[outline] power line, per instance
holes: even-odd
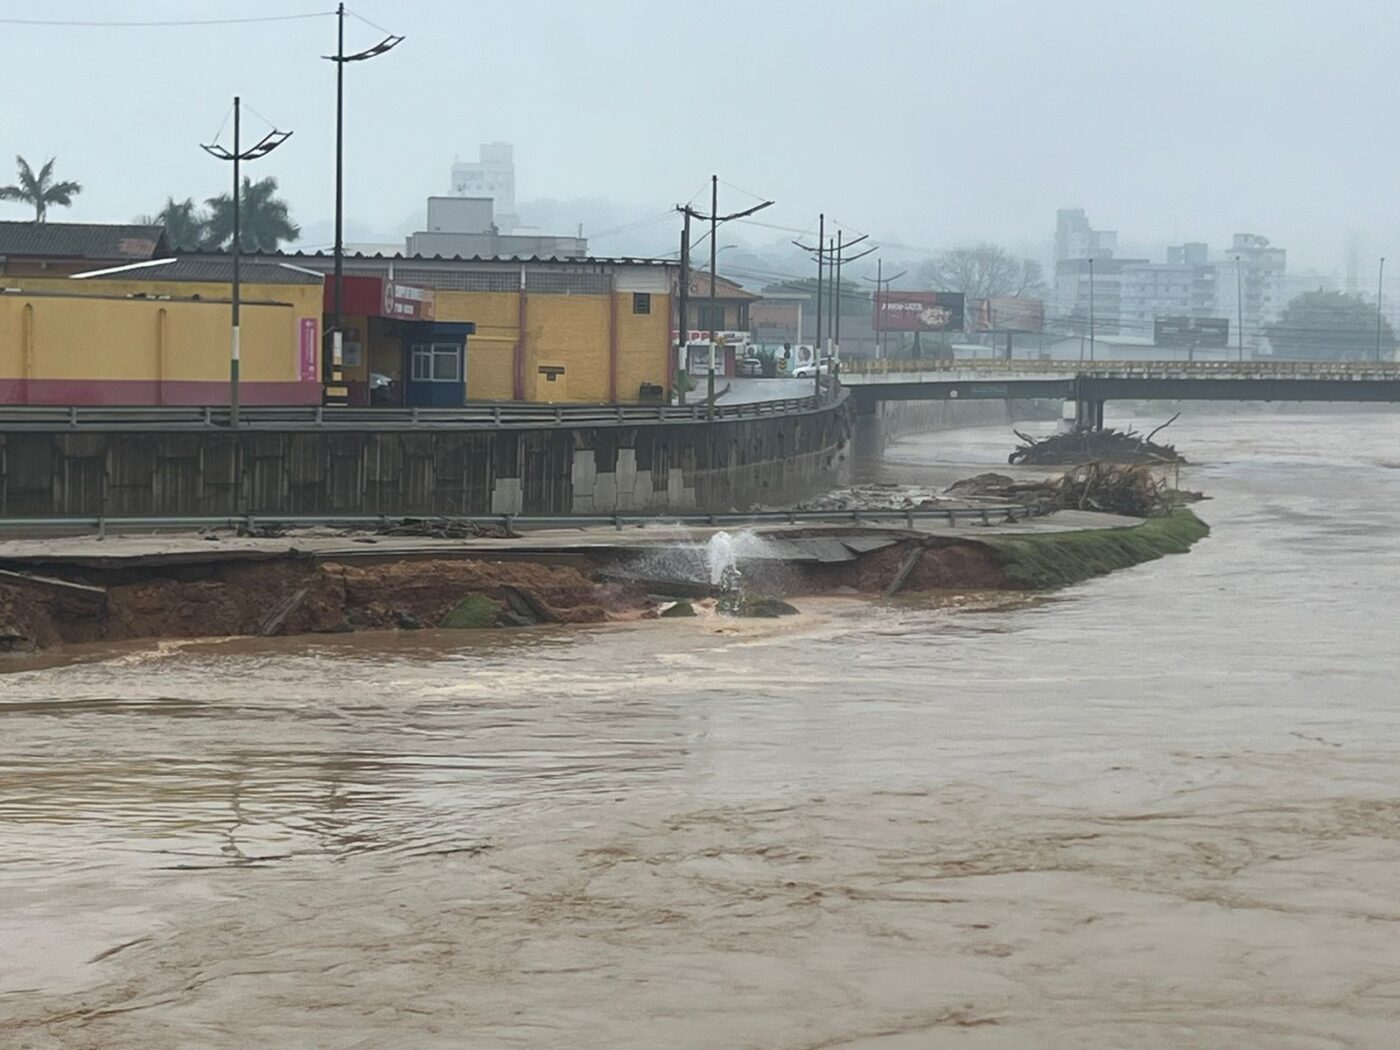
[[[334,15],[333,10],[298,14],[209,19],[116,21],[101,21],[0,18],[0,24],[40,27],[92,28],[137,28],[211,26],[278,22],[326,17]]]

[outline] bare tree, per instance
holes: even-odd
[[[917,272],[921,284],[934,290],[962,292],[970,299],[998,297],[1043,297],[1047,291],[1041,264],[1033,260],[1017,258],[996,245],[984,243],[973,247],[959,248],[944,252],[921,265]]]

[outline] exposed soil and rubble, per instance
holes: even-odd
[[[1137,528],[1125,528],[1123,517],[1102,519],[1116,527],[1051,529],[1022,535],[972,529],[953,535],[921,530],[818,526],[781,535],[825,537],[824,543],[876,532],[886,543],[853,559],[835,562],[759,560],[715,584],[638,571],[639,551],[599,549],[564,565],[520,539],[521,551],[509,559],[447,548],[422,557],[317,558],[294,549],[259,560],[238,560],[212,552],[192,562],[46,564],[39,562],[0,564],[0,651],[23,652],[75,643],[136,639],[290,635],[385,629],[528,627],[543,624],[590,624],[703,611],[742,616],[781,616],[796,611],[782,598],[838,591],[884,597],[913,592],[1005,592],[1057,586],[1190,547],[1206,530],[1197,518],[1180,509],[1183,497],[1147,468],[1092,463],[1075,468],[1056,480],[1027,482],[989,473],[959,482],[943,495],[878,486],[830,497],[898,508],[991,500],[1149,519]],[[406,525],[411,534],[451,540],[430,523]]]

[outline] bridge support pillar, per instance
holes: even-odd
[[[1102,430],[1104,426],[1104,417],[1105,401],[1099,400],[1076,399],[1065,402],[1062,417],[1064,426],[1076,430]]]

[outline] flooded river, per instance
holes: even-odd
[[[1185,415],[1166,435],[1199,461],[1181,480],[1216,497],[1199,509],[1215,531],[1195,550],[1013,608],[964,613],[830,598],[806,603],[798,622],[669,621],[594,629],[132,645],[0,675],[0,1047],[31,1048],[852,1048],[1389,1047],[1400,1029],[1400,672],[1394,627],[1400,582],[1400,415]],[[1003,463],[1012,436],[998,427],[909,437],[871,468],[873,479],[940,483]]]

